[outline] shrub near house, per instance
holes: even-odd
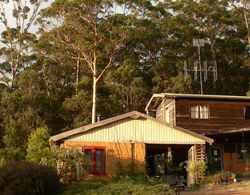
[[[52,194],[57,192],[59,188],[59,179],[56,172],[54,168],[29,162],[11,162],[0,168],[0,194],[7,195],[23,194],[27,195],[34,194]]]

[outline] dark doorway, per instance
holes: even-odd
[[[223,170],[222,163],[223,165],[222,150],[220,146],[212,146],[214,147],[210,147],[209,150],[210,156],[209,154],[210,158],[209,163],[210,168],[209,168],[211,172],[218,172],[222,170]]]
[[[164,144],[147,144],[146,147],[146,161],[147,175],[152,176],[168,175],[172,174],[176,174],[186,176],[185,162],[188,160],[188,150],[190,149],[191,145],[178,145],[170,144],[172,145]]]

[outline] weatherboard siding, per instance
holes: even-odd
[[[195,137],[187,133],[181,131],[174,128],[152,120],[146,119],[125,119],[100,127],[96,128],[80,134],[75,135],[65,140],[68,141],[103,142],[121,142],[128,143],[132,142],[137,143],[174,144],[204,144],[205,141],[197,137]]]
[[[173,99],[164,99],[160,104],[156,111],[156,117],[157,119],[165,121],[171,125],[175,125],[176,123],[175,116],[176,118],[175,113],[175,100]],[[168,116],[168,120],[167,122],[167,118]]]
[[[250,102],[239,102],[229,101],[207,100],[198,100],[176,99],[176,125],[195,132],[200,133],[211,133],[221,131],[232,130],[244,128],[250,128],[250,119],[245,119],[244,106],[250,106]],[[209,109],[209,119],[190,119],[190,105],[208,105]]]
[[[241,160],[237,160],[237,153],[223,153],[223,167],[225,171],[229,170],[237,174],[244,174],[249,172],[250,168],[249,162]]]

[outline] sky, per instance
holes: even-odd
[[[16,25],[16,21],[13,17],[12,15],[13,5],[13,0],[10,0],[8,4],[6,2],[4,5],[2,1],[0,1],[0,9],[2,5],[3,6],[8,19],[8,26],[15,27]],[[49,6],[51,4],[52,0],[49,0],[49,1],[42,4],[41,9],[45,8]],[[37,26],[33,25],[32,26],[30,29],[30,31],[35,33],[37,30]],[[1,21],[0,24],[0,33],[2,33],[5,29],[5,28]],[[0,37],[0,48],[4,45],[1,40],[2,40],[1,35]],[[0,61],[1,63],[4,59],[0,57]],[[20,0],[23,2],[25,2],[25,0]],[[30,4],[28,0],[28,4]],[[1,9],[0,11],[2,11]]]
[[[3,5],[5,10],[5,12],[8,18],[8,25],[12,27],[15,27],[15,24],[16,22],[12,15],[13,5],[13,0],[10,0],[10,2],[8,4],[6,3]],[[41,7],[41,9],[45,8],[49,6],[51,4],[52,0],[47,1],[49,2],[44,2]],[[2,23],[0,23],[0,33],[5,29]],[[34,27],[30,30],[34,32],[36,31],[36,28]],[[22,2],[26,2],[26,0],[21,0]],[[27,2],[28,5],[30,5],[29,0]],[[0,5],[3,4],[2,1]]]

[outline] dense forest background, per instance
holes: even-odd
[[[28,137],[36,128],[47,127],[52,135],[90,123],[92,110],[93,87],[96,86],[96,115],[103,119],[134,110],[143,111],[148,100],[153,93],[171,92],[180,93],[200,93],[200,82],[194,81],[192,73],[185,80],[183,68],[185,59],[192,65],[197,58],[197,48],[193,46],[193,39],[206,39],[206,44],[201,49],[201,60],[216,61],[218,66],[218,80],[214,83],[212,75],[208,74],[208,79],[204,84],[204,94],[246,95],[249,90],[250,74],[250,68],[248,34],[244,14],[249,13],[249,8],[242,5],[243,1],[229,0],[163,0],[159,1],[141,0],[54,0],[47,8],[43,8],[44,0],[34,0],[26,4],[23,0],[16,1],[1,1],[0,8],[1,35],[0,52],[0,159],[7,161],[24,159],[26,154]],[[5,8],[10,3],[14,4],[11,18]]]

